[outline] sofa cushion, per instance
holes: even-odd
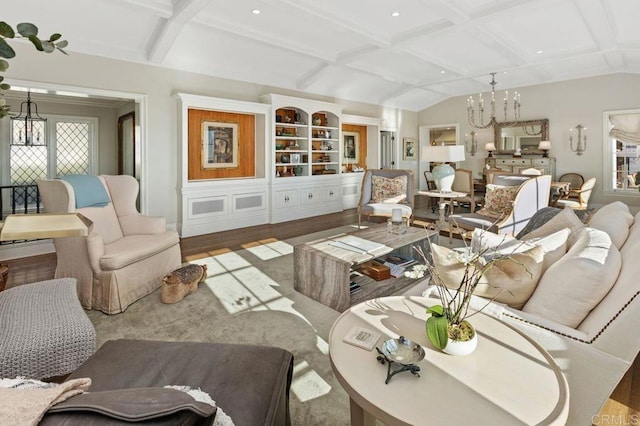
[[[559,213],[550,219],[550,220],[533,231],[521,237],[522,240],[530,240],[541,237],[545,237],[564,229],[567,228],[571,231],[568,240],[568,246],[571,247],[575,242],[578,236],[578,231],[586,226],[583,223],[570,208],[565,208]]]
[[[566,254],[568,247],[568,240],[571,233],[570,228],[565,228],[556,232],[546,236],[530,238],[522,241],[535,245],[541,246],[544,252],[544,260],[542,269],[543,275],[550,266],[558,261]]]
[[[615,283],[621,268],[621,257],[620,253],[606,232],[591,228],[586,228],[564,257],[551,266],[542,277],[535,291],[523,308],[524,312],[531,313],[573,328],[577,327],[595,306],[597,306]]]
[[[493,265],[480,280],[480,284],[476,288],[474,295],[494,300],[519,309],[528,299],[533,292],[542,273],[543,251],[541,247],[532,247],[528,250],[510,255],[510,259],[496,260]],[[442,282],[448,287],[454,289],[458,288],[465,273],[465,265],[457,260],[456,254],[452,250],[433,244],[432,253],[434,265]]]
[[[629,227],[634,223],[634,218],[631,214],[627,205],[617,200],[602,207],[595,212],[588,222],[588,226],[592,228],[599,229],[606,232],[610,237],[613,242],[619,250],[625,242],[629,234]]]
[[[558,214],[562,212],[562,210],[554,207],[544,207],[535,212],[527,224],[516,236],[516,238],[520,239],[527,234],[537,229],[541,226],[545,224]]]
[[[477,212],[478,214],[487,216],[498,219],[507,215],[512,212],[514,198],[520,186],[505,186],[490,184],[486,184],[485,206]]]
[[[159,234],[133,235],[124,237],[118,240],[104,246],[105,251],[100,260],[100,267],[104,270],[117,270],[143,259],[150,257],[167,249],[179,243],[179,238],[176,232],[170,231]]]
[[[384,202],[389,199],[393,199],[393,202],[400,202],[406,199],[407,185],[407,176],[398,176],[394,178],[387,178],[382,176],[372,175],[372,190],[371,203],[379,203]]]

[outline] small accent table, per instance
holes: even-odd
[[[564,425],[568,417],[569,403],[569,391],[567,382],[560,368],[548,352],[532,339],[500,321],[481,313],[472,317],[470,321],[476,329],[479,338],[477,350],[466,356],[450,356],[436,349],[428,342],[425,330],[426,309],[440,300],[415,296],[397,296],[373,299],[354,306],[342,314],[333,324],[329,338],[330,361],[335,376],[350,397],[352,425],[375,424],[376,418],[390,425],[462,425],[481,424],[502,425],[525,424]],[[378,346],[387,339],[403,336],[421,345],[425,351],[424,359],[416,363],[420,368],[420,378],[409,374],[399,374],[385,385],[386,366],[378,363],[376,350],[369,351],[343,342],[343,338],[355,325],[382,333]]]
[[[447,220],[447,216],[445,212],[447,202],[446,201],[448,198],[451,212],[453,208],[453,203],[456,198],[467,196],[469,194],[453,191],[448,192],[432,191],[417,191],[415,195],[421,195],[439,199],[439,217],[436,223],[436,229],[439,231],[443,230],[447,231],[451,231],[449,222]],[[451,243],[451,232],[449,232],[449,238]]]

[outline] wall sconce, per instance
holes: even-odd
[[[487,152],[488,150],[488,156],[489,158],[493,157],[493,151],[497,150],[496,149],[495,145],[493,142],[489,142],[487,143],[486,143],[484,148]]]
[[[469,147],[467,143],[468,141],[468,134],[465,134],[465,151],[471,155],[471,156],[475,156],[477,152],[477,143],[475,130],[470,133],[471,135],[471,143]]]
[[[570,131],[569,139],[570,143],[570,148],[572,152],[576,152],[578,155],[582,155],[585,150],[586,152],[587,146],[587,129],[580,124],[576,126],[577,134],[577,144],[574,150],[573,143],[573,127]]]
[[[549,156],[548,154],[551,147],[551,145],[550,141],[540,141],[538,147],[538,149],[543,151],[543,157],[547,157]]]

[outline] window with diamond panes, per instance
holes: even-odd
[[[57,153],[56,158],[56,176],[62,176],[72,174],[89,174],[90,167],[89,160],[89,136],[90,134],[89,123],[63,121],[56,122],[56,149]]]
[[[70,174],[91,174],[91,155],[90,148],[92,144],[94,120],[74,120],[50,118],[47,124],[41,123],[41,132],[49,131],[48,126],[54,129],[53,134],[49,133],[49,146],[32,146],[12,145],[10,153],[10,173],[11,185],[35,185],[37,180]],[[26,193],[28,205],[35,205],[37,198],[36,189],[32,188]],[[16,190],[16,205],[23,206],[25,202],[25,195],[23,190]],[[18,140],[18,135],[24,123],[14,122],[12,128],[14,135],[14,140]],[[47,171],[53,169],[53,176],[49,176]]]
[[[10,181],[12,186],[27,185],[34,185],[38,179],[43,179],[47,177],[47,146],[40,146],[10,145]],[[27,205],[34,205],[37,200],[37,194],[35,188],[22,189],[16,188],[13,198],[17,206],[25,206],[25,196]],[[11,121],[14,141],[24,141],[24,121]],[[34,129],[40,134],[44,134],[46,125],[42,122],[34,122]]]

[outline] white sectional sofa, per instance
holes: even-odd
[[[493,302],[484,312],[509,324],[539,342],[554,358],[565,374],[570,387],[570,411],[567,425],[591,425],[600,410],[623,376],[632,364],[640,349],[640,333],[637,328],[640,321],[640,213],[633,217],[627,206],[619,201],[603,207],[596,212],[586,226],[579,223],[566,223],[571,230],[565,254],[545,271],[531,297],[520,310]],[[432,292],[427,289],[424,296],[435,297]],[[476,301],[478,306],[484,306],[486,299]],[[564,227],[557,223],[550,228]],[[565,210],[556,217],[565,216]],[[560,218],[552,221],[562,223]]]

